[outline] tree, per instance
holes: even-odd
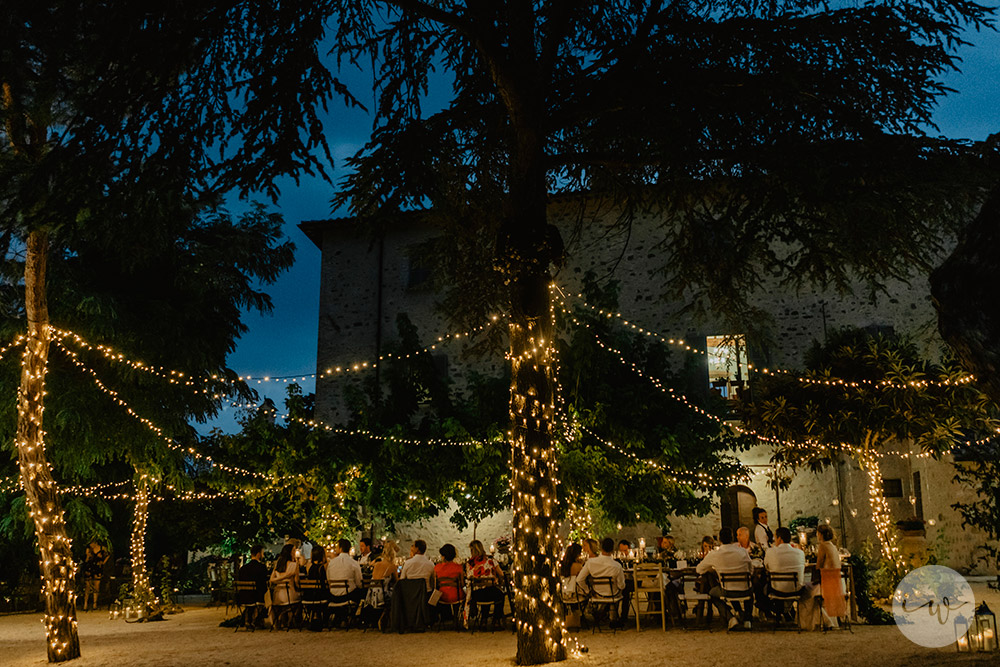
[[[1000,547],[996,544],[1000,538],[1000,506],[997,501],[1000,496],[1000,448],[995,440],[968,449],[963,452],[962,460],[954,463],[956,471],[955,480],[976,492],[977,496],[975,500],[967,503],[957,503],[951,506],[959,511],[963,521],[963,526],[973,526],[986,533],[987,542],[980,547],[984,553],[984,559],[989,565],[989,559],[993,559],[994,566],[1000,565]]]
[[[619,206],[624,224],[644,205],[655,204],[665,212],[664,247],[676,288],[698,287],[699,304],[751,324],[756,319],[748,297],[770,271],[792,283],[812,279],[847,289],[856,274],[877,289],[883,279],[930,263],[944,228],[952,228],[978,196],[962,184],[982,183],[974,158],[958,143],[927,139],[922,133],[934,101],[946,91],[936,76],[953,66],[961,29],[986,25],[990,9],[972,2],[880,2],[837,8],[806,0],[779,2],[496,2],[397,0],[366,3],[345,1],[334,4],[339,23],[335,50],[342,59],[375,62],[376,120],[371,142],[350,162],[354,170],[339,196],[361,220],[384,224],[403,209],[431,209],[453,247],[446,260],[454,288],[450,304],[464,303],[463,315],[478,320],[501,305],[510,318],[512,482],[515,516],[515,601],[519,664],[548,662],[564,657],[554,572],[557,456],[552,440],[555,404],[549,288],[551,267],[563,259],[563,240],[547,218],[548,197],[555,192],[588,190]],[[443,106],[425,96],[442,69],[453,92]],[[723,259],[725,265],[701,272],[706,256]],[[444,109],[425,116],[428,103]]]
[[[0,160],[0,218],[5,241],[17,237],[25,247],[25,309],[28,325],[18,399],[17,447],[23,485],[39,543],[50,662],[67,660],[79,656],[72,583],[74,569],[57,489],[49,469],[43,442],[42,415],[45,373],[51,336],[46,291],[46,276],[51,234],[62,226],[87,225],[85,213],[96,201],[111,199],[154,181],[197,183],[197,189],[219,192],[238,185],[244,192],[265,185],[274,194],[273,176],[323,168],[312,150],[325,147],[314,108],[326,104],[331,89],[341,87],[317,61],[316,40],[323,35],[322,18],[309,3],[278,8],[269,3],[170,3],[140,6],[119,2],[55,2],[50,3],[8,2],[2,20],[8,46],[0,57]],[[233,153],[225,154],[230,139],[246,138]],[[141,224],[126,214],[121,221],[127,227]],[[296,106],[296,114],[286,114],[289,101]],[[298,28],[285,34],[289,22]]]
[[[730,453],[750,447],[756,439],[737,435],[721,423],[728,407],[722,399],[709,400],[704,391],[692,395],[695,404],[718,417],[718,421],[692,412],[688,406],[656,390],[624,363],[632,364],[667,387],[703,386],[704,369],[693,356],[686,356],[683,367],[675,369],[670,350],[640,334],[615,328],[591,311],[579,307],[561,320],[569,334],[559,340],[560,382],[564,388],[571,433],[560,449],[561,497],[569,515],[571,508],[596,510],[610,524],[629,525],[648,521],[669,529],[668,515],[704,515],[711,510],[713,500],[746,471]],[[609,312],[617,310],[617,282],[598,287],[591,273],[584,278],[586,301]]]
[[[872,336],[862,330],[845,330],[832,335],[825,346],[816,346],[808,355],[805,375],[757,376],[752,399],[742,402],[741,414],[748,426],[767,436],[778,440],[771,460],[793,470],[802,467],[816,471],[838,464],[840,456],[854,457],[868,475],[871,508],[884,560],[898,567],[902,564],[891,530],[891,522],[883,496],[879,461],[888,449],[905,449],[938,457],[966,441],[995,431],[1000,421],[995,405],[966,381],[967,374],[953,358],[936,365],[920,358],[911,342],[895,336]]]

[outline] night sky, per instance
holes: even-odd
[[[244,319],[249,328],[229,361],[229,366],[241,374],[253,376],[307,374],[315,373],[319,290],[320,252],[296,227],[300,221],[326,218],[345,214],[330,207],[334,187],[318,178],[305,177],[297,184],[291,179],[282,180],[277,210],[284,215],[286,233],[296,245],[295,265],[267,290],[272,296],[275,310],[269,315],[247,314]],[[960,50],[962,72],[947,74],[944,82],[956,91],[941,101],[935,117],[942,136],[980,140],[1000,130],[1000,38],[996,32],[982,32],[965,36],[973,45]],[[365,112],[332,105],[326,133],[337,163],[331,175],[335,185],[345,174],[341,161],[364,145],[371,128],[371,118]],[[355,94],[369,107],[371,93],[365,98],[361,91],[370,90],[370,75],[362,71],[343,75]],[[258,384],[253,382],[253,387],[282,407],[285,385],[275,382]],[[236,430],[233,410],[227,410],[213,424],[227,431]],[[300,383],[306,393],[314,391],[312,378]],[[230,206],[238,211],[239,202]]]

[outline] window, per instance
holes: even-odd
[[[408,247],[406,252],[407,262],[407,290],[418,290],[430,288],[430,280],[432,276],[432,261],[430,257],[430,248],[425,244],[415,244]]]
[[[731,335],[714,335],[706,337],[706,348],[708,364],[709,386],[726,398],[734,398],[748,376],[747,369],[746,342],[744,334],[735,334]]]
[[[921,478],[920,472],[913,472],[913,488],[912,499],[915,516],[923,520],[924,516],[922,497]]]
[[[902,478],[883,478],[882,481],[883,493],[883,497],[888,498],[902,498],[903,496]]]

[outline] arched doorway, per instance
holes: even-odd
[[[752,511],[757,505],[757,498],[751,489],[742,485],[736,485],[728,488],[722,499],[720,511],[722,527],[730,527],[734,532],[741,526],[752,527]]]

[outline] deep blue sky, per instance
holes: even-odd
[[[290,179],[283,180],[277,210],[284,215],[286,233],[296,245],[295,265],[267,290],[273,297],[274,311],[269,315],[249,314],[244,318],[249,330],[240,341],[237,350],[229,359],[229,366],[241,374],[253,376],[307,374],[315,373],[316,361],[320,259],[320,252],[296,227],[303,220],[323,219],[343,213],[331,210],[332,186],[318,178],[305,178],[297,185]],[[956,91],[941,101],[935,118],[943,136],[980,140],[1000,130],[1000,37],[996,32],[969,33],[967,38],[974,45],[960,50],[962,72],[947,75],[944,82]],[[333,105],[326,133],[336,161],[332,176],[335,183],[346,174],[341,161],[363,145],[371,129],[371,119],[366,113]],[[281,407],[285,385],[273,383],[252,384],[264,396],[270,396]],[[356,94],[370,87],[370,78],[362,72],[345,77]],[[215,424],[227,431],[236,429],[232,410],[228,410]],[[311,379],[300,383],[306,392],[311,392],[315,385]],[[372,100],[361,97],[366,106]]]

